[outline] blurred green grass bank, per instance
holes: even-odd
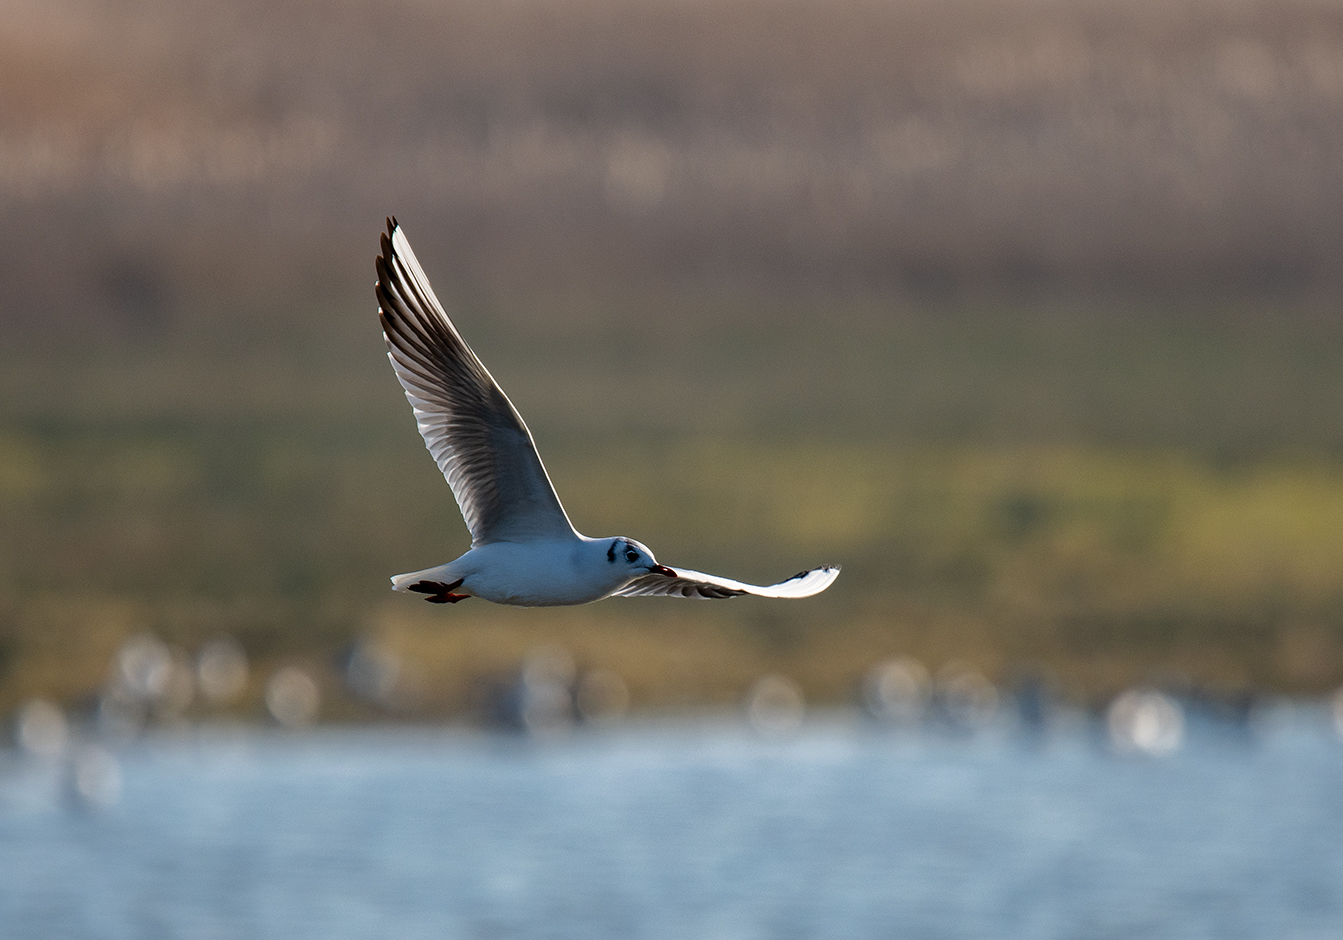
[[[1079,309],[1046,321],[999,306],[897,312],[874,326],[869,307],[819,306],[782,330],[762,297],[757,327],[676,329],[680,341],[665,343],[665,317],[608,329],[627,349],[615,358],[602,351],[601,326],[569,350],[526,335],[484,351],[532,425],[569,513],[584,532],[638,536],[668,561],[750,579],[778,579],[803,566],[835,561],[846,567],[835,588],[807,602],[616,600],[574,610],[512,611],[474,601],[444,609],[388,592],[387,575],[448,559],[466,547],[465,529],[388,369],[369,310],[348,346],[330,337],[213,355],[213,343],[111,351],[7,365],[13,407],[0,426],[0,523],[4,530],[0,693],[9,704],[39,693],[71,699],[100,688],[119,642],[147,630],[189,653],[217,635],[235,636],[267,670],[293,661],[336,680],[341,656],[363,638],[397,653],[415,674],[416,708],[437,714],[465,710],[477,680],[512,669],[529,648],[550,642],[626,679],[635,705],[678,706],[736,701],[761,673],[792,675],[812,700],[847,701],[866,668],[887,655],[912,654],[931,666],[962,659],[1000,679],[1043,670],[1079,699],[1105,695],[1133,681],[1191,681],[1218,689],[1320,692],[1343,680],[1343,478],[1333,423],[1302,421],[1300,397],[1337,398],[1343,379],[1319,348],[1336,340],[1303,312],[1266,309],[1270,337],[1223,322],[1191,327],[1192,349],[1166,335],[1167,316]],[[1295,380],[1269,388],[1254,371]]]
[[[20,0],[0,11],[0,501],[0,714],[33,697],[92,703],[122,672],[238,645],[253,668],[227,696],[186,698],[187,714],[264,715],[269,678],[290,665],[289,704],[319,695],[326,718],[463,716],[479,709],[480,689],[539,647],[565,647],[581,669],[619,677],[633,707],[680,708],[738,702],[762,674],[791,676],[810,702],[847,702],[874,662],[906,654],[934,669],[962,662],[1003,683],[1040,675],[1077,701],[1096,701],[1134,683],[1317,694],[1343,683],[1343,124],[1343,10],[1312,3],[1005,2],[881,3],[793,0],[378,3]],[[443,610],[388,591],[387,576],[448,560],[467,546],[464,528],[383,355],[371,286],[378,230],[396,212],[457,323],[529,421],[562,499],[581,531],[641,538],[667,563],[767,581],[822,562],[845,566],[832,590],[805,602],[627,600],[562,611],[512,611],[472,601]],[[377,662],[395,662],[397,696],[378,695]]]

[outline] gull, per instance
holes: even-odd
[[[585,604],[612,596],[676,596],[714,599],[745,595],[775,598],[802,598],[824,591],[838,576],[839,566],[813,568],[773,585],[759,586],[658,563],[646,545],[627,537],[588,538],[577,532],[563,509],[522,417],[459,333],[435,295],[400,225],[391,217],[376,260],[379,313],[390,360],[414,412],[420,434],[450,486],[472,538],[470,549],[452,562],[392,577],[394,590],[419,593],[432,603],[455,603],[472,596],[500,604],[529,607]]]

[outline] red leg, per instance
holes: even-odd
[[[456,603],[471,596],[471,595],[446,592],[426,597],[425,599],[432,603]]]

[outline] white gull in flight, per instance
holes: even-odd
[[[560,503],[521,416],[456,329],[438,301],[400,226],[390,218],[377,261],[379,313],[392,365],[414,411],[420,433],[451,488],[472,536],[471,548],[453,562],[391,578],[395,590],[420,593],[433,603],[453,603],[472,596],[502,604],[531,607],[585,604],[611,596],[671,596],[715,598],[749,595],[776,598],[802,598],[821,592],[837,578],[839,566],[816,567],[768,587],[659,564],[646,546],[628,537],[589,538],[576,532]]]

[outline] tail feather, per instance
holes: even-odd
[[[390,579],[395,591],[407,592],[411,590],[411,586],[421,581],[441,581],[450,582],[458,579],[447,571],[448,566],[443,565],[419,571],[394,575]]]

